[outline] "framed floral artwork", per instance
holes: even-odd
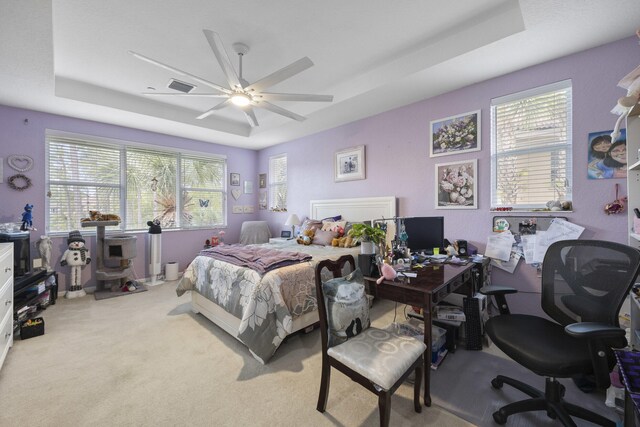
[[[435,209],[477,209],[477,159],[470,160],[450,163],[436,164],[435,169],[436,196]]]
[[[365,149],[363,144],[359,146],[339,151],[335,153],[335,162],[334,166],[335,170],[335,182],[365,179]]]
[[[459,115],[433,121],[430,122],[430,157],[434,157],[481,150],[481,110],[477,110]]]

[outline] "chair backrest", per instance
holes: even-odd
[[[327,308],[323,288],[323,269],[328,269],[333,278],[337,278],[343,275],[344,268],[347,263],[350,264],[350,271],[355,271],[355,261],[353,255],[344,255],[336,260],[325,260],[321,261],[316,265],[315,274],[315,279],[317,302],[321,334],[322,348],[323,353],[326,354],[328,346],[328,319]]]
[[[542,308],[552,319],[563,325],[578,322],[599,322],[618,327],[619,325],[618,317],[621,306],[636,278],[640,269],[640,251],[626,245],[612,242],[592,240],[566,240],[556,242],[549,246],[543,261],[542,274]]]
[[[271,233],[267,221],[244,221],[242,224],[240,234],[240,243],[244,245],[255,244],[268,243],[271,236]]]

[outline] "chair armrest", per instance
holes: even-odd
[[[624,341],[621,346],[626,346],[625,331],[621,328],[601,323],[593,322],[580,322],[565,326],[565,330],[567,334],[580,339],[585,339],[589,341],[589,346],[590,356],[594,372],[595,381],[598,388],[607,388],[610,384],[610,378],[609,373],[613,363],[611,360],[613,341]]]
[[[479,291],[481,293],[488,296],[492,296],[493,295],[498,306],[499,311],[502,315],[506,314],[510,314],[510,310],[505,297],[506,294],[510,294],[517,293],[517,290],[514,288],[504,286],[494,285],[483,286]]]
[[[576,323],[565,326],[565,331],[570,335],[577,338],[586,339],[600,339],[621,338],[625,336],[625,331],[621,328],[605,324],[594,322],[579,322],[581,323]]]
[[[505,286],[495,285],[488,285],[482,287],[479,292],[486,295],[503,295],[517,293],[518,291],[514,288],[509,287]]]

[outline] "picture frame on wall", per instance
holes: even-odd
[[[430,157],[435,157],[477,151],[481,151],[481,110],[478,110],[458,115],[436,120],[430,122]]]
[[[365,145],[361,145],[341,150],[335,153],[334,167],[335,175],[335,181],[338,182],[356,180],[361,180],[366,178],[365,153]]]
[[[261,191],[259,195],[259,209],[262,210],[266,210],[267,208],[267,192],[265,191]]]
[[[238,173],[230,173],[230,185],[233,186],[240,186],[240,174]]]
[[[253,182],[251,181],[244,181],[244,193],[247,194],[252,194],[253,192]]]
[[[265,173],[261,174],[259,174],[259,188],[266,188],[267,174]]]
[[[435,209],[478,209],[477,199],[477,159],[472,159],[463,161],[437,164],[435,166],[435,181],[436,189],[435,193],[436,197],[435,204]]]

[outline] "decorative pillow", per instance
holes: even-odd
[[[340,344],[357,335],[370,326],[369,305],[364,286],[362,272],[358,268],[347,276],[333,279],[323,282],[323,291],[326,302],[328,325],[328,346],[331,347]]]
[[[338,221],[342,219],[342,216],[340,215],[336,215],[338,216],[324,218],[321,220],[322,222],[329,221]]]
[[[315,234],[312,243],[318,245],[331,246],[333,238],[337,237],[338,233],[333,231],[327,230],[319,230],[315,232]]]
[[[344,229],[347,223],[347,221],[323,221],[321,230],[326,231],[333,231],[338,233],[340,235],[337,237],[344,235]]]
[[[322,226],[322,221],[308,218],[306,218],[300,227],[299,235],[303,235],[306,230],[313,229],[317,231],[317,230],[321,230]]]

